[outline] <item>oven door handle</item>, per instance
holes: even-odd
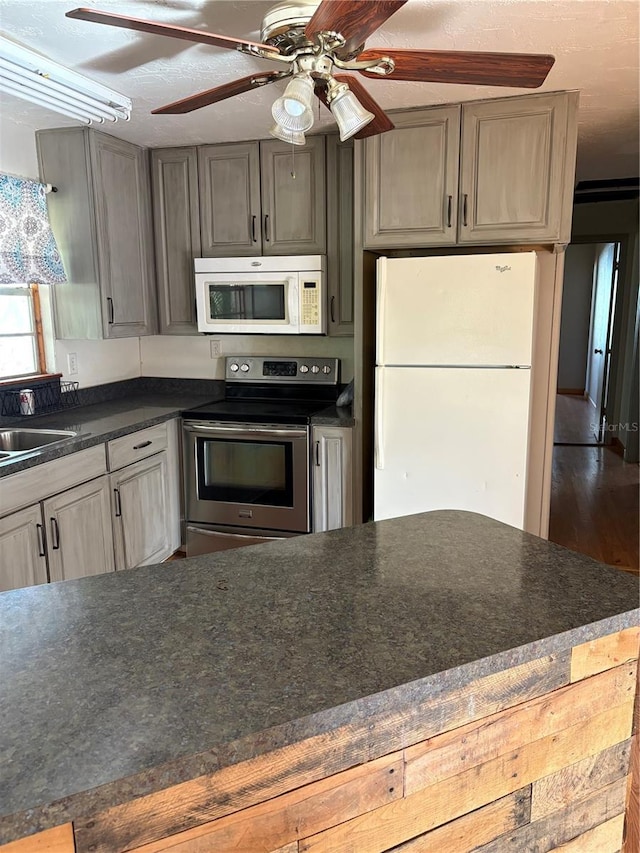
[[[256,425],[236,426],[226,426],[214,425],[204,422],[200,422],[184,421],[183,426],[184,430],[191,433],[196,433],[200,432],[209,433],[219,433],[227,435],[232,434],[238,435],[243,434],[248,434],[272,437],[294,437],[307,438],[307,428],[267,428]]]

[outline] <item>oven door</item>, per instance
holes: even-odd
[[[198,331],[212,333],[260,333],[295,334],[299,333],[298,273],[278,273],[257,272],[253,273],[196,273],[196,303]]]
[[[197,421],[184,421],[186,515],[188,522],[220,524],[284,531],[306,532],[310,531],[309,508],[309,452],[307,427],[275,426],[266,427],[249,424],[232,424]]]

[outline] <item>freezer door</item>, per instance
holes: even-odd
[[[380,258],[378,262],[377,343],[377,364],[382,366],[397,365],[531,365],[535,289],[537,260],[535,252],[516,253],[397,259]]]
[[[474,511],[521,528],[524,522],[530,383],[531,370],[525,369],[442,368],[376,368],[376,444],[374,479],[374,519],[378,520],[438,509],[453,509]]]

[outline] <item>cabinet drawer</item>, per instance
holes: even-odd
[[[109,470],[113,471],[166,449],[167,445],[167,423],[161,423],[108,442],[108,450]]]
[[[106,473],[106,460],[104,443],[55,460],[35,466],[25,471],[10,475],[0,480],[0,516],[42,500],[48,497]]]

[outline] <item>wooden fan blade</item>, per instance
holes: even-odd
[[[358,57],[358,61],[368,61],[387,56],[395,61],[395,69],[389,76],[382,76],[366,70],[359,72],[369,78],[405,81],[414,81],[536,88],[542,85],[555,61],[552,55],[415,50],[391,49],[373,49],[363,51]]]
[[[373,113],[375,118],[352,138],[362,139],[383,133],[393,129],[394,125],[380,106],[371,96],[358,79],[351,75],[335,74],[334,78],[339,82],[347,84],[364,108]],[[315,94],[326,107],[330,109],[326,94],[326,88],[318,85],[315,89]]]
[[[66,13],[66,17],[164,36],[231,49],[242,50],[249,48],[260,48],[261,50],[278,53],[277,49],[272,46],[255,42],[245,39],[238,39],[204,31],[185,28],[175,25],[166,24],[85,8],[79,8]]]
[[[273,82],[284,77],[280,72],[264,72],[248,76],[209,90],[204,91],[156,109],[152,110],[152,114],[183,114],[209,105]]]
[[[406,0],[323,0],[305,28],[305,35],[311,39],[321,31],[339,32],[346,40],[345,45],[335,52],[340,56],[348,55],[357,50],[375,30],[408,1]]]

